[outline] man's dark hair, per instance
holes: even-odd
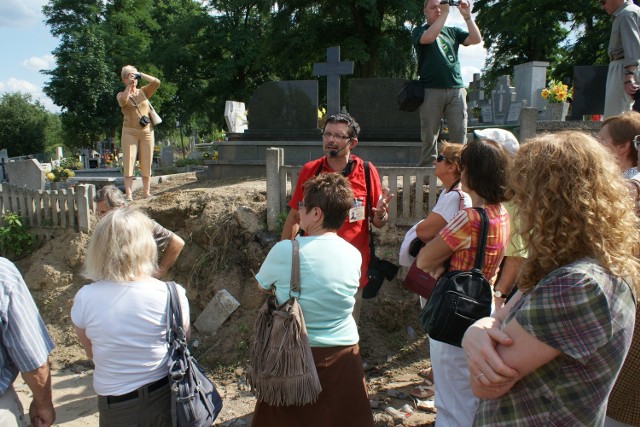
[[[505,149],[501,145],[494,141],[489,139],[480,139],[466,144],[461,155],[460,166],[466,179],[466,186],[484,199],[489,204],[495,204],[505,201],[505,192],[511,160]]]
[[[327,124],[332,123],[344,123],[348,125],[349,129],[348,133],[350,137],[355,137],[357,138],[360,131],[360,127],[353,117],[346,113],[338,113],[329,116],[326,118],[323,130],[325,129]]]
[[[303,186],[304,190],[303,197],[303,205],[302,209],[308,210],[312,208],[317,207],[321,209],[324,215],[322,227],[328,230],[338,230],[342,225],[348,214],[349,210],[353,205],[354,196],[349,181],[340,174],[331,172],[333,173],[323,173],[306,181]]]

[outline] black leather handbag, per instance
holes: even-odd
[[[492,290],[491,286],[482,273],[482,267],[488,232],[488,218],[483,208],[473,208],[480,214],[481,222],[480,234],[473,269],[469,271],[448,271],[439,277],[431,296],[419,316],[419,320],[430,338],[461,348],[461,342],[465,332],[475,321],[490,315],[492,300]]]
[[[422,83],[418,80],[411,80],[406,82],[398,95],[398,102],[400,111],[412,112],[418,109],[424,101],[424,89]]]

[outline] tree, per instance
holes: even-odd
[[[60,142],[60,135],[56,130],[59,126],[59,119],[54,114],[47,112],[44,106],[38,101],[33,101],[31,94],[17,92],[4,94],[0,98],[0,148],[7,149],[9,157],[36,154],[50,151],[53,146]]]
[[[552,0],[539,0],[535,2],[524,2],[517,0],[477,0],[473,10],[477,13],[477,22],[483,36],[484,44],[489,54],[485,65],[484,76],[487,81],[493,81],[500,75],[511,74],[515,65],[532,61],[550,61],[550,77],[565,80],[572,78],[574,65],[584,65],[607,64],[606,49],[610,25],[608,16],[601,11],[597,3],[582,3],[559,2]]]

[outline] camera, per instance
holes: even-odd
[[[150,120],[148,116],[146,115],[142,115],[139,122],[142,127],[146,127],[150,122]]]
[[[136,73],[135,75],[135,79],[138,80],[142,79],[141,78],[141,73]]]
[[[459,0],[443,0],[439,3],[442,4],[449,4],[449,6],[459,6]]]

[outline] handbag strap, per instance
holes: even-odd
[[[365,218],[367,225],[368,237],[369,239],[370,257],[373,257],[375,254],[375,246],[374,237],[372,231],[371,223],[371,219],[369,214],[373,206],[369,206],[370,184],[370,165],[368,161],[364,161],[363,164],[365,175],[366,192],[365,199],[365,204],[367,205],[367,209],[365,211]]]
[[[185,342],[186,345],[186,338],[183,325],[181,305],[175,282],[165,282],[168,290],[167,301],[167,306],[166,310],[167,314],[167,335],[166,339],[170,346],[173,346],[174,341]]]
[[[289,297],[299,297],[300,293],[300,273],[299,250],[299,244],[298,240],[293,239],[292,242],[292,263],[290,283],[290,288]],[[297,293],[297,295],[292,295],[293,293]]]
[[[141,117],[143,116],[140,110],[139,109],[138,105],[135,101],[132,95],[129,95],[129,98],[131,102],[134,106],[140,118]],[[142,92],[146,99],[146,94],[145,96],[143,90]]]
[[[484,209],[479,207],[475,207],[474,210],[476,210],[480,217],[480,231],[473,269],[478,271],[482,274],[482,267],[484,259],[484,250],[486,246],[487,241],[488,229],[488,218]]]

